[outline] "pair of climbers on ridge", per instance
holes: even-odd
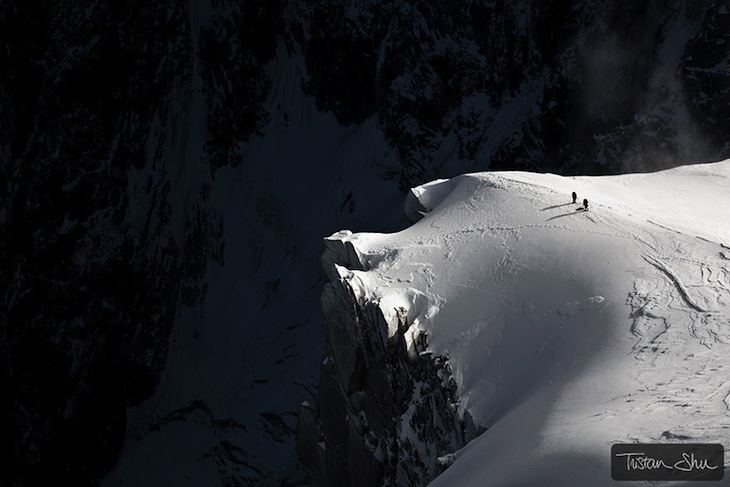
[[[588,200],[584,198],[583,201],[583,206],[585,211],[589,210],[588,209]],[[577,195],[576,192],[572,192],[572,197],[573,203],[576,203],[577,199]]]

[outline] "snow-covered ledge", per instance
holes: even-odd
[[[568,177],[518,172],[475,173],[414,188],[405,205],[414,225],[394,234],[340,232],[328,238],[324,261],[330,281],[322,295],[327,340],[317,404],[301,408],[298,452],[314,484],[413,485],[483,485],[485,478],[496,485],[611,485],[609,455],[611,444],[636,441],[650,443],[685,440],[720,444],[726,439],[730,387],[726,379],[730,364],[730,224],[724,209],[730,207],[730,161],[681,167],[656,173],[603,177]],[[570,198],[573,191],[590,202],[588,211]],[[465,447],[478,431],[485,432]]]

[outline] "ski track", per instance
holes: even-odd
[[[632,413],[667,417],[666,423],[680,425],[671,430],[659,431],[646,431],[640,441],[664,441],[668,439],[707,439],[709,435],[717,435],[718,428],[730,428],[730,421],[725,417],[730,407],[730,381],[722,381],[726,376],[713,366],[718,356],[730,353],[730,323],[727,306],[728,302],[727,268],[708,259],[702,260],[685,247],[683,237],[676,238],[667,246],[653,245],[637,234],[636,241],[646,245],[647,252],[642,255],[643,259],[662,275],[637,280],[626,302],[632,307],[630,333],[635,342],[631,352],[640,364],[632,374],[639,386],[637,393],[625,398],[618,398],[613,402],[627,404]],[[609,410],[602,415],[603,420],[617,413]],[[666,380],[668,370],[673,370],[670,380]],[[661,259],[657,255],[672,256]]]
[[[642,257],[648,262],[664,273],[673,282],[680,294],[680,295],[688,306],[696,311],[703,312],[707,311],[700,306],[690,297],[688,292],[682,281],[665,262],[658,258],[645,255]]]
[[[406,282],[418,289],[424,289],[433,297],[443,283],[460,291],[456,294],[478,292],[480,286],[493,286],[492,292],[510,288],[527,268],[519,258],[519,251],[544,229],[582,235],[592,235],[625,241],[629,259],[637,258],[633,289],[627,292],[626,303],[630,308],[624,342],[617,340],[615,347],[629,358],[624,391],[596,405],[581,421],[600,423],[615,421],[628,417],[640,418],[627,441],[656,442],[688,440],[721,442],[721,432],[730,432],[730,379],[719,358],[730,354],[730,274],[727,255],[710,240],[696,238],[657,222],[635,215],[628,216],[622,210],[608,206],[592,206],[589,212],[579,212],[559,194],[544,187],[520,182],[515,192],[510,179],[492,176],[489,182],[480,181],[464,199],[427,216],[428,238],[398,239],[384,243],[381,252],[395,244],[398,250],[392,259],[373,257],[372,262],[384,267],[404,257],[414,268]],[[533,204],[514,211],[524,221],[511,225],[501,205],[492,205],[487,193],[479,193],[486,188],[509,191],[523,201],[529,198],[519,190],[540,193],[539,206]],[[440,337],[453,354],[463,354],[490,329],[489,320],[482,319],[466,326],[451,337]],[[480,284],[475,274],[450,272],[471,262],[469,253],[479,239],[490,243],[493,260],[474,272],[488,272],[488,282]],[[555,309],[560,318],[571,319],[586,302],[575,299]],[[535,342],[535,354],[549,353],[557,333],[547,333]],[[463,363],[454,369],[454,376],[461,391],[463,378],[476,366],[472,363]],[[451,264],[440,272],[427,262],[436,256]],[[502,338],[501,333],[481,351],[488,356]],[[534,311],[523,306],[522,310],[527,320]],[[447,301],[439,298],[438,309]],[[510,307],[507,296],[503,307]]]
[[[670,428],[652,429],[650,425],[637,434],[636,441],[663,441],[675,439],[717,439],[717,431],[730,429],[727,413],[730,408],[730,381],[721,380],[726,376],[713,366],[717,357],[730,352],[730,314],[727,309],[730,302],[730,273],[724,264],[728,258],[720,250],[713,261],[698,256],[696,247],[686,241],[688,236],[672,228],[650,220],[643,221],[673,235],[668,240],[639,222],[629,224],[611,216],[611,208],[601,213],[582,214],[605,230],[589,230],[561,224],[552,227],[574,232],[586,232],[631,239],[641,250],[643,260],[660,273],[638,278],[626,302],[631,307],[629,335],[634,343],[629,352],[637,360],[632,375],[637,387],[635,391],[612,399],[602,410],[591,417],[600,423],[625,414],[667,417],[666,424],[682,425]],[[506,264],[506,255],[497,264],[494,270],[495,281],[503,280]],[[540,211],[558,211],[569,205],[554,205]],[[667,381],[667,370],[675,370]],[[703,245],[713,246],[713,242],[706,240]],[[518,231],[529,226],[512,227]],[[546,219],[556,218],[548,213]],[[693,339],[688,344],[687,335]]]

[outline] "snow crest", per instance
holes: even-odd
[[[441,385],[453,393],[449,402],[461,418],[473,418],[484,433],[466,447],[435,453],[433,469],[446,469],[431,485],[481,485],[487,478],[496,485],[610,485],[609,453],[611,444],[626,441],[657,442],[688,438],[698,442],[722,442],[728,428],[726,371],[730,368],[730,268],[726,257],[730,226],[716,208],[706,212],[707,197],[724,209],[730,202],[730,160],[653,173],[605,177],[567,177],[519,172],[477,173],[431,183],[413,189],[404,206],[413,226],[394,234],[339,233],[329,237],[323,263],[340,262],[332,266],[334,281],[348,289],[357,309],[356,334],[367,336],[366,328],[375,324],[390,347],[402,347],[410,360],[428,360]],[[399,434],[422,440],[429,435],[411,433],[424,390],[414,382],[408,390],[406,410],[400,412]],[[358,366],[339,347],[330,367],[349,367],[341,379],[347,383]],[[572,191],[591,202],[588,212],[571,200]],[[423,445],[415,440],[411,444],[417,451]],[[375,309],[376,318],[366,318]]]
[[[405,337],[407,348],[411,354],[417,353],[415,341],[418,337],[420,331],[424,330],[437,314],[440,306],[439,300],[415,288],[400,283],[385,287],[381,286],[376,277],[379,263],[389,260],[385,255],[364,253],[355,246],[351,231],[343,231],[327,237],[328,247],[323,256],[323,263],[326,269],[331,263],[336,278],[346,283],[360,306],[370,303],[377,305],[388,327],[387,338],[391,340],[400,335]],[[345,262],[365,270],[353,270],[337,263]],[[342,245],[335,245],[337,241]]]

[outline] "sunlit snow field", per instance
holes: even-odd
[[[681,167],[657,173],[599,177],[572,177],[516,172],[476,173],[433,182],[413,190],[424,218],[403,231],[391,234],[340,232],[328,238],[331,244],[349,241],[365,271],[337,267],[340,278],[348,280],[359,299],[379,302],[386,319],[402,307],[408,313],[408,339],[427,333],[429,353],[448,356],[463,410],[468,410],[487,431],[456,454],[456,461],[431,485],[615,485],[610,476],[610,448],[613,443],[710,442],[726,444],[730,436],[730,218],[730,161]],[[588,212],[570,198],[573,191],[590,202]],[[418,208],[413,198],[406,209],[413,216]]]

